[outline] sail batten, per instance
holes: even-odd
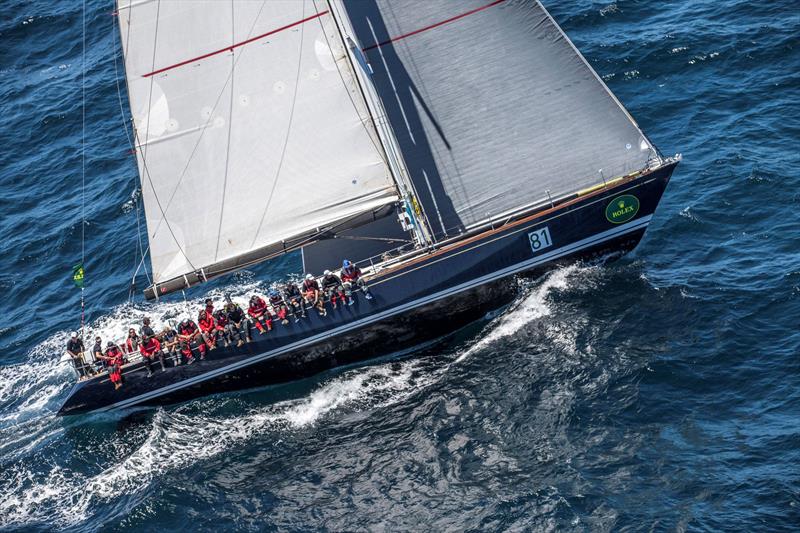
[[[546,10],[537,0],[430,0],[422,3],[411,0],[341,0],[360,46],[374,71],[373,81],[385,107],[410,174],[438,237],[452,236],[547,198],[568,194],[609,178],[645,168],[657,152],[625,109],[588,64]]]
[[[235,0],[215,2],[196,0],[141,2],[120,0],[118,7],[130,102],[136,131],[137,160],[141,177],[154,279],[158,285],[222,263],[237,264],[237,257],[265,255],[256,253],[353,219],[398,201],[398,193],[336,27],[325,2],[309,0]]]

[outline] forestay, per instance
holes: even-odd
[[[137,133],[137,154],[145,205],[154,279],[157,284],[192,273],[194,279],[202,279],[209,268],[224,263],[239,265],[236,258],[259,259],[257,251],[373,210],[397,200],[397,192],[376,133],[346,57],[344,45],[325,2],[304,1],[204,0],[120,0],[118,10],[131,106]]]
[[[374,71],[374,83],[384,103],[411,176],[436,234],[450,235],[521,208],[598,183],[603,179],[643,168],[656,152],[633,120],[538,2],[514,0],[426,0],[343,0],[348,17]]]

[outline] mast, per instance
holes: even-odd
[[[386,112],[374,86],[372,78],[373,71],[357,42],[346,12],[342,8],[338,0],[327,0],[330,12],[337,26],[342,43],[347,51],[348,59],[368,108],[371,120],[379,136],[391,171],[405,204],[405,211],[411,219],[413,231],[419,245],[428,247],[436,242],[431,230],[427,215],[419,202],[413,182],[410,178],[392,128],[386,117]],[[355,67],[354,60],[358,63],[359,69]]]

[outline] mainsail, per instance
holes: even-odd
[[[137,158],[142,184],[154,281],[159,294],[238,268],[339,225],[373,218],[376,211],[398,200],[398,192],[387,164],[385,154],[350,66],[344,43],[325,2],[306,0],[119,0],[118,12],[131,108],[135,123]]]
[[[657,152],[629,115],[537,0],[425,0],[342,0],[351,26],[374,71],[374,84],[383,101],[409,171],[435,234],[440,237],[455,234],[530,206],[644,167]]]

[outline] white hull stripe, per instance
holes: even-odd
[[[93,411],[104,411],[128,407],[228,373],[305,346],[311,345],[323,340],[404,312],[424,304],[428,304],[492,281],[527,270],[548,262],[645,227],[646,227],[653,216],[648,215],[616,228],[614,228],[568,245],[534,257],[528,260],[448,289],[355,321],[293,343],[209,372],[99,409]]]

